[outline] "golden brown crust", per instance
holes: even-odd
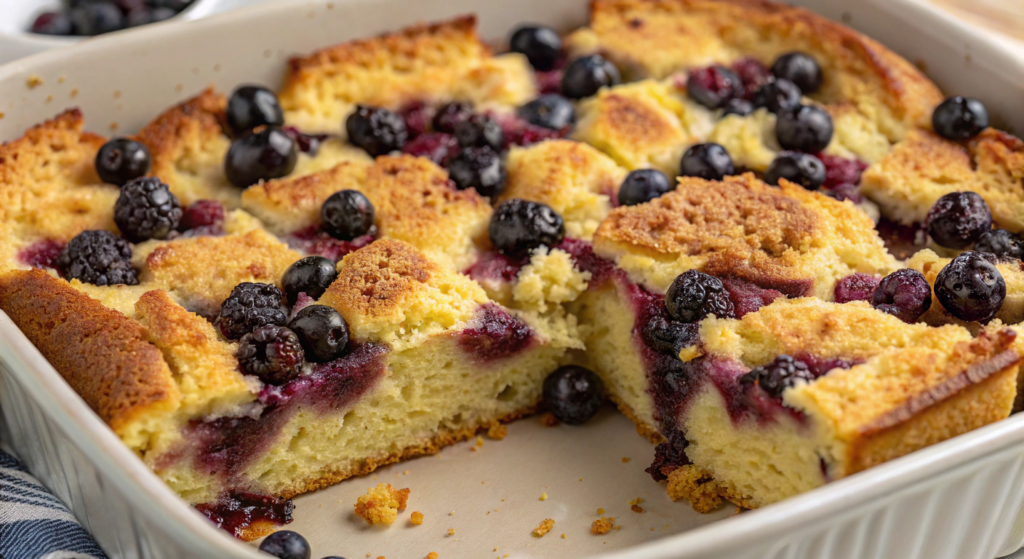
[[[336,308],[344,315],[370,318],[392,316],[405,299],[410,297],[428,283],[432,276],[440,271],[437,265],[407,244],[388,240],[381,240],[345,256],[340,266],[338,277],[321,298],[320,302]]]
[[[970,142],[970,151],[973,158],[979,185],[977,192],[982,195],[992,211],[995,226],[1009,229],[1016,232],[1024,231],[1024,141],[1008,133],[988,128]]]
[[[0,306],[69,384],[104,421],[116,432],[149,414],[173,408],[177,400],[177,390],[170,372],[159,350],[146,341],[144,331],[140,325],[72,288],[67,283],[40,270],[10,272],[0,277]]]

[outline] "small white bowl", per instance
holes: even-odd
[[[60,0],[0,0],[0,65],[31,54],[54,48],[73,45],[90,37],[71,37],[51,36],[32,33],[28,31],[37,16],[44,12],[60,9]],[[197,19],[241,4],[236,0],[195,0],[190,6],[170,20],[172,21]]]

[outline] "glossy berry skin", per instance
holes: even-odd
[[[474,187],[480,195],[494,198],[504,190],[507,176],[505,164],[498,152],[488,147],[472,147],[463,149],[460,153],[449,162],[449,171],[450,177],[460,191]]]
[[[571,99],[580,99],[594,95],[603,87],[609,87],[619,84],[621,80],[618,69],[600,55],[595,54],[581,57],[574,60],[567,66],[564,72],[562,82],[562,91],[565,96]]]
[[[741,98],[734,98],[726,102],[723,107],[721,117],[724,117],[731,114],[742,116],[748,115],[754,111],[754,106],[752,102]]]
[[[304,351],[298,336],[285,326],[269,325],[257,328],[241,338],[236,355],[243,373],[258,377],[265,384],[280,385],[300,376],[304,361]]]
[[[720,65],[715,65],[690,71],[688,75],[686,84],[688,96],[698,103],[709,109],[721,108],[729,101],[742,95],[744,86],[740,77],[730,69]]]
[[[114,220],[124,237],[132,242],[137,243],[152,239],[165,239],[176,229],[183,214],[179,201],[169,190],[168,186],[155,177],[143,177],[131,181],[122,187],[114,208]]]
[[[96,2],[89,2],[80,4],[72,9],[69,15],[77,35],[94,36],[119,30],[125,27],[126,22],[123,14],[116,6],[110,3]]]
[[[695,270],[689,270],[676,277],[667,292],[665,301],[666,307],[671,317],[681,322],[690,323],[701,320],[712,314],[719,318],[732,318],[735,313],[735,309],[722,282],[718,278]]]
[[[959,96],[954,96],[946,99],[936,107],[933,113],[932,122],[934,131],[944,138],[955,141],[966,140],[975,136],[989,125],[989,117],[986,107],[977,99]]]
[[[709,142],[692,146],[685,151],[681,158],[680,165],[680,175],[698,177],[707,180],[720,180],[725,176],[735,174],[734,166],[730,155],[724,147],[716,143]]]
[[[386,109],[362,105],[358,105],[356,110],[346,120],[345,126],[349,141],[353,144],[363,149],[370,155],[374,157],[385,155],[393,151],[400,150],[407,140],[408,135],[404,119],[399,115]]]
[[[644,203],[659,197],[673,189],[673,185],[665,174],[655,169],[639,169],[631,172],[626,176],[618,192],[618,200],[621,206],[630,206]]]
[[[565,230],[563,218],[549,206],[541,203],[522,200],[517,198],[504,201],[496,207],[489,225],[489,235],[492,242],[499,251],[506,254],[524,255],[533,249],[543,245],[551,247],[559,243],[564,239]]]
[[[103,145],[97,153],[95,161],[95,168],[101,180],[106,183],[122,186],[129,181],[146,175],[149,171],[151,163],[151,156],[147,147],[139,142],[123,138],[118,138],[109,141]]]
[[[824,150],[831,140],[833,133],[833,123],[829,113],[815,106],[807,105],[799,105],[791,109],[779,112],[776,122],[775,132],[778,142],[783,149],[800,151],[812,153]]]
[[[972,251],[967,251],[957,256],[938,273],[934,287],[935,295],[941,305],[956,318],[967,321],[987,322],[998,312],[1005,298],[1006,288],[1004,278],[990,260],[991,256]]]
[[[554,68],[561,54],[562,44],[561,38],[557,32],[550,28],[539,26],[521,26],[515,30],[510,39],[510,51],[523,54],[529,61],[532,67],[540,71],[548,71]]]
[[[121,284],[130,285],[138,284],[137,272],[130,263],[132,250],[128,242],[108,231],[84,231],[74,237],[61,252],[55,265],[65,279],[77,279],[83,282],[100,286]]]
[[[485,115],[476,114],[455,125],[454,134],[460,146],[464,148],[473,147],[488,147],[497,152],[501,151],[505,142],[504,133],[501,126],[493,119]]]
[[[337,277],[336,263],[331,259],[320,256],[307,256],[293,263],[286,271],[282,279],[285,295],[289,305],[294,305],[300,293],[304,293],[313,299],[319,299]]]
[[[547,375],[543,385],[543,398],[545,406],[560,422],[571,425],[583,424],[595,415],[604,401],[604,385],[600,378],[590,370],[576,365],[566,365]]]
[[[283,325],[287,323],[287,316],[282,305],[283,295],[277,287],[271,284],[244,282],[237,285],[223,303],[215,324],[226,338],[236,340],[260,327],[271,325]]]
[[[792,151],[784,151],[777,156],[769,166],[764,175],[764,181],[769,184],[778,185],[778,180],[784,178],[809,190],[816,190],[824,183],[826,176],[826,169],[822,161],[813,155]]]
[[[349,341],[349,329],[347,323],[338,311],[329,306],[314,304],[304,308],[289,322],[289,327],[298,337],[308,360],[316,362],[327,362],[338,358],[343,355]]]
[[[696,332],[696,325],[666,319],[661,316],[655,316],[643,327],[642,334],[643,338],[652,349],[660,353],[674,356],[678,356],[680,352],[692,342]]]
[[[926,219],[927,230],[932,239],[941,247],[956,249],[966,249],[979,239],[983,233],[991,230],[992,222],[992,214],[984,199],[975,192],[954,192],[942,196],[931,208]]]
[[[260,551],[271,555],[280,559],[311,559],[311,548],[307,540],[302,536],[295,532],[286,530],[282,530],[274,533],[267,537],[261,544],[259,548]]]
[[[776,113],[795,107],[800,104],[801,96],[801,91],[796,85],[789,81],[784,79],[774,79],[759,87],[755,92],[753,98],[753,103],[756,108],[766,108],[769,112]]]
[[[266,127],[253,132],[245,134],[233,141],[225,158],[224,165],[225,174],[231,183],[242,188],[246,188],[261,181],[284,177],[292,172],[298,160],[299,151],[294,139],[282,129],[277,127]]]
[[[284,126],[284,120],[283,111],[275,94],[270,90],[264,87],[251,85],[247,85],[236,88],[228,101],[226,112],[226,119],[230,129],[237,136],[261,126]]]
[[[520,107],[517,112],[518,117],[531,124],[552,130],[561,130],[573,124],[575,120],[575,109],[573,103],[561,95],[550,93],[546,93]]]
[[[71,21],[68,16],[61,12],[45,12],[37,17],[30,29],[32,33],[56,36],[67,36],[73,34],[73,26]]]
[[[911,269],[900,269],[882,279],[872,298],[872,306],[881,311],[895,316],[907,323],[915,323],[932,305],[932,294],[931,287],[922,273]]]
[[[812,56],[801,52],[791,52],[781,55],[776,59],[771,68],[771,73],[777,78],[788,80],[794,84],[806,95],[816,92],[820,88],[822,81],[822,72],[820,66]]]
[[[754,368],[740,380],[744,383],[751,383],[755,382],[770,396],[779,400],[786,389],[796,385],[797,381],[814,381],[815,377],[805,363],[790,356],[784,354],[778,356],[772,361],[767,364]]]
[[[450,134],[454,134],[456,125],[459,123],[469,119],[474,113],[472,104],[462,101],[452,101],[441,106],[437,111],[432,120],[432,126],[435,132],[441,132]]]
[[[1024,258],[1024,240],[1018,235],[1004,229],[995,229],[983,232],[975,243],[973,249],[978,252],[991,254],[1002,260],[1019,260]]]
[[[334,238],[345,241],[350,241],[369,232],[374,223],[375,217],[375,210],[369,199],[359,191],[353,190],[342,190],[331,195],[323,204],[321,210],[322,226],[325,231]]]

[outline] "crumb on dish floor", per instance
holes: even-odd
[[[454,536],[456,532],[455,528],[449,528],[447,532],[447,536]]]
[[[438,559],[439,556],[438,553],[432,551],[427,555],[427,559]]]
[[[603,517],[593,521],[591,528],[591,533],[595,535],[603,535],[608,533],[613,527],[614,517],[607,518]]]
[[[508,432],[507,426],[501,423],[496,422],[491,425],[488,429],[487,434],[488,437],[494,440],[503,440],[507,436]]]
[[[424,520],[424,516],[422,512],[418,511],[414,511],[411,515],[410,522],[414,525],[422,525]]]
[[[355,508],[356,514],[366,520],[368,524],[383,524],[392,525],[397,518],[397,513],[405,509],[410,491],[407,487],[400,490],[387,483],[382,483],[373,488],[369,489],[366,494],[358,498]]]
[[[552,529],[555,523],[554,519],[546,519],[541,522],[538,525],[532,532],[535,537],[542,537]]]
[[[546,501],[548,497],[547,493],[543,491],[539,499],[541,501]]]
[[[552,427],[556,426],[560,424],[559,420],[551,413],[547,411],[541,418],[542,424],[548,427]]]

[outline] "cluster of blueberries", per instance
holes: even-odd
[[[93,36],[170,19],[189,6],[193,0],[69,0],[64,2],[64,9],[60,11],[50,11],[40,14],[34,21],[29,30],[33,33],[58,36]]]

